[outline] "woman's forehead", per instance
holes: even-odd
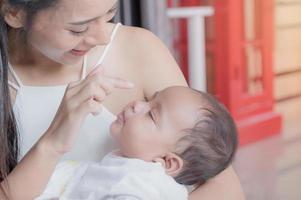
[[[118,3],[118,0],[61,0],[56,8],[56,12],[61,15],[61,14],[65,16],[66,18],[74,20],[86,20],[90,18],[98,17],[104,15],[113,7]]]

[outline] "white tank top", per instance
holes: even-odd
[[[14,77],[16,83],[9,81],[10,86],[14,88],[17,92],[14,106],[13,107],[15,114],[20,135],[20,155],[19,160],[22,158],[45,132],[50,125],[58,109],[66,89],[67,85],[43,87],[29,86],[25,86],[14,71],[10,65],[10,69],[13,79]],[[71,160],[98,161],[106,154],[114,149],[114,143],[109,133],[110,124],[116,119],[116,116],[109,111],[104,106],[101,114],[97,116],[88,115],[82,126],[78,137],[72,151],[63,156],[62,160]],[[121,24],[116,24],[111,35],[111,41],[106,47],[96,66],[102,63],[109,50],[118,28]],[[81,79],[86,78],[87,58],[85,55],[83,65]]]

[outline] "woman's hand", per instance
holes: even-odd
[[[8,176],[6,183],[2,182],[0,183],[6,193],[11,191],[11,200],[17,199],[28,200],[33,199],[42,193],[57,163],[63,154],[70,151],[81,127],[83,121],[89,113],[96,114],[100,112],[102,103],[107,96],[117,88],[126,89],[132,88],[133,84],[121,79],[106,76],[99,68],[90,73],[86,79],[82,81],[69,84],[65,92],[64,96],[54,119],[49,128],[43,136],[31,149]],[[0,189],[0,199],[6,199],[3,192]]]
[[[106,76],[101,68],[98,67],[90,73],[87,78],[82,81],[76,82],[69,84],[66,90],[62,101],[54,119],[51,125],[45,135],[43,139],[48,141],[56,153],[63,154],[70,151],[75,141],[82,124],[86,116],[90,113],[96,115],[100,113],[102,108],[102,103],[110,93],[112,93],[116,88],[123,89],[129,89],[133,87],[132,83],[118,78],[114,78]]]

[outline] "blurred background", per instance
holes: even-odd
[[[301,0],[121,0],[119,13],[115,19],[123,24],[144,27],[155,33],[168,47],[177,61],[190,85],[196,88],[213,94],[226,105],[235,119],[239,130],[240,145],[234,165],[241,181],[248,200],[301,200],[301,194],[301,123]]]

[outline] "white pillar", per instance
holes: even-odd
[[[205,41],[205,17],[214,15],[214,11],[212,7],[205,6],[207,7],[191,7],[171,8],[167,9],[167,13],[168,17],[173,18],[186,18],[188,21],[188,45],[189,53],[188,51],[189,63],[189,83],[190,87],[200,91],[207,91],[206,66]]]

